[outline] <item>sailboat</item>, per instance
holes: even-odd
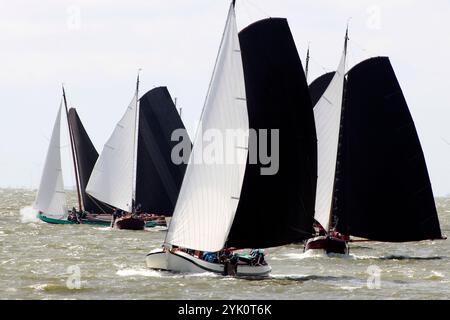
[[[42,221],[53,224],[74,224],[78,223],[102,225],[109,225],[111,218],[107,207],[101,206],[94,206],[86,195],[85,191],[86,183],[98,155],[75,109],[68,107],[64,87],[63,89],[63,97],[53,129],[42,176],[37,196],[35,200],[34,207],[38,212],[37,217]],[[78,204],[78,211],[75,207],[70,210],[67,209],[67,204],[62,172],[61,157],[61,122],[63,105],[66,112],[67,123],[70,141],[75,178]]]
[[[94,202],[100,202],[126,213],[122,217],[116,218],[113,226],[119,229],[141,230],[145,227],[151,227],[158,225],[157,221],[145,217],[150,214],[159,216],[168,217],[172,216],[186,168],[186,164],[174,164],[171,160],[171,151],[175,143],[171,141],[171,133],[176,129],[185,130],[184,126],[166,87],[159,87],[151,90],[139,99],[139,76],[138,76],[135,94],[125,113],[122,118],[117,124],[95,165],[87,185],[87,193]]]
[[[223,37],[190,159],[172,219],[162,248],[155,249],[146,256],[146,263],[149,268],[174,272],[210,272],[227,275],[248,276],[266,276],[272,271],[260,249],[279,246],[310,238],[313,233],[314,196],[316,185],[316,141],[313,113],[305,77],[295,44],[286,19],[274,18],[259,21],[247,27],[238,34],[233,0],[230,7]],[[248,134],[249,129],[259,132],[264,129],[269,131],[279,129],[279,170],[273,175],[260,174],[265,165],[261,161],[251,164],[251,146],[256,144],[256,138]],[[204,151],[202,141],[209,129],[219,130],[225,135],[225,131],[241,132],[231,144],[225,144],[224,154],[232,152],[238,160],[231,163],[199,163],[195,161]],[[242,256],[241,249],[252,249],[250,256]],[[267,137],[259,136],[259,143]],[[270,147],[275,151],[275,144]]]
[[[348,254],[348,242],[351,236],[370,241],[401,242],[442,239],[440,227],[431,185],[423,153],[415,126],[389,58],[385,57],[377,57],[366,60],[353,67],[346,76],[345,64],[348,38],[346,34],[344,53],[336,73],[328,73],[315,80],[310,86],[311,97],[315,105],[314,110],[318,140],[318,180],[315,219],[318,223],[319,236],[306,241],[305,250],[319,250],[329,253]]]

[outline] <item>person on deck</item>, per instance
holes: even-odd
[[[217,263],[219,259],[218,258],[218,254],[215,252],[204,252],[202,256],[202,259],[205,261],[212,263]]]
[[[82,224],[82,213],[80,212],[76,212],[75,215],[76,220],[78,224]]]
[[[250,256],[252,257],[252,261],[251,259],[250,264],[255,266],[262,265],[266,264],[265,259],[264,249],[252,249],[250,253]]]
[[[80,223],[78,219],[77,213],[75,208],[73,207],[68,216],[67,220],[74,223],[78,224]]]
[[[111,227],[111,228],[114,227],[114,222],[115,224],[116,219],[120,218],[122,215],[120,210],[116,208],[113,212],[112,214]]]
[[[316,222],[314,222],[314,228],[317,229],[318,235],[321,236],[325,236],[327,233],[325,229],[324,229],[320,223]]]
[[[135,207],[135,210],[133,214],[132,215],[133,218],[139,218],[142,214],[142,207],[140,203]]]
[[[232,250],[228,249],[229,248],[224,248],[219,254],[219,262],[224,264],[224,268],[223,273],[224,276],[235,276],[237,272],[237,265],[239,261],[239,260],[236,255],[233,254]]]

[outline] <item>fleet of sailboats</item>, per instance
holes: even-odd
[[[186,130],[166,87],[157,87],[139,98],[139,78],[131,101],[99,155],[89,138],[75,109],[68,109],[65,92],[55,121],[40,185],[34,206],[41,220],[55,224],[84,223],[110,225],[120,229],[139,229],[156,224],[143,213],[171,218],[162,247],[153,250],[145,257],[148,268],[178,272],[208,272],[241,276],[267,276],[271,271],[262,249],[303,242],[305,251],[349,254],[348,243],[356,238],[365,241],[402,242],[443,239],[424,156],[415,126],[394,71],[388,57],[369,58],[347,71],[348,29],[345,35],[344,48],[336,71],[325,74],[307,85],[309,47],[305,74],[287,19],[271,18],[258,21],[238,32],[234,0],[229,10],[216,62],[188,163],[175,164],[170,154],[176,145],[171,136],[175,130]],[[79,209],[68,209],[62,174],[60,133],[63,109],[67,118]],[[202,143],[209,129],[223,136],[233,132],[233,139],[223,146],[223,154],[232,156],[233,161],[203,161],[207,147]],[[276,158],[270,163],[259,157],[264,150]],[[241,250],[251,250],[249,255]]]

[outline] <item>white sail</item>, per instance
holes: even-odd
[[[61,127],[61,113],[62,105],[61,103],[53,129],[49,147],[47,153],[43,172],[34,206],[35,209],[40,211],[44,216],[54,219],[67,219],[66,196],[64,189],[63,176],[62,172],[61,159],[60,131]]]
[[[234,8],[231,6],[216,64],[197,133],[194,141],[194,145],[189,164],[187,168],[174,213],[166,239],[167,244],[204,251],[218,251],[223,248],[233,221],[239,200],[245,169],[245,165],[248,152],[248,130],[249,126],[247,110],[243,69]],[[243,131],[237,137],[232,144],[224,144],[224,154],[235,154],[237,161],[231,164],[223,163],[198,163],[199,155],[202,155],[207,143],[202,143],[203,133],[211,129],[218,131],[225,137],[227,129]]]
[[[316,127],[318,144],[318,171],[317,190],[315,208],[315,218],[322,226],[325,230],[329,229],[334,184],[336,167],[342,106],[344,82],[346,67],[346,50],[344,50],[339,66],[333,78],[328,87],[314,108],[315,123]]]
[[[134,177],[135,141],[137,106],[137,93],[136,93],[122,118],[118,123],[109,139],[105,145],[94,167],[87,185],[86,192],[95,198],[114,207],[121,209],[128,212],[132,212],[132,203],[134,188]]]

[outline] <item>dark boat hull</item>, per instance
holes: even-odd
[[[118,218],[114,223],[114,228],[124,230],[144,230],[145,226],[145,222],[141,219],[136,218],[132,217],[124,217],[122,218]]]
[[[323,251],[328,254],[332,253],[337,254],[342,254],[346,255],[349,253],[347,241],[333,237],[321,236],[307,240],[305,247],[305,252],[313,250],[316,251]]]

